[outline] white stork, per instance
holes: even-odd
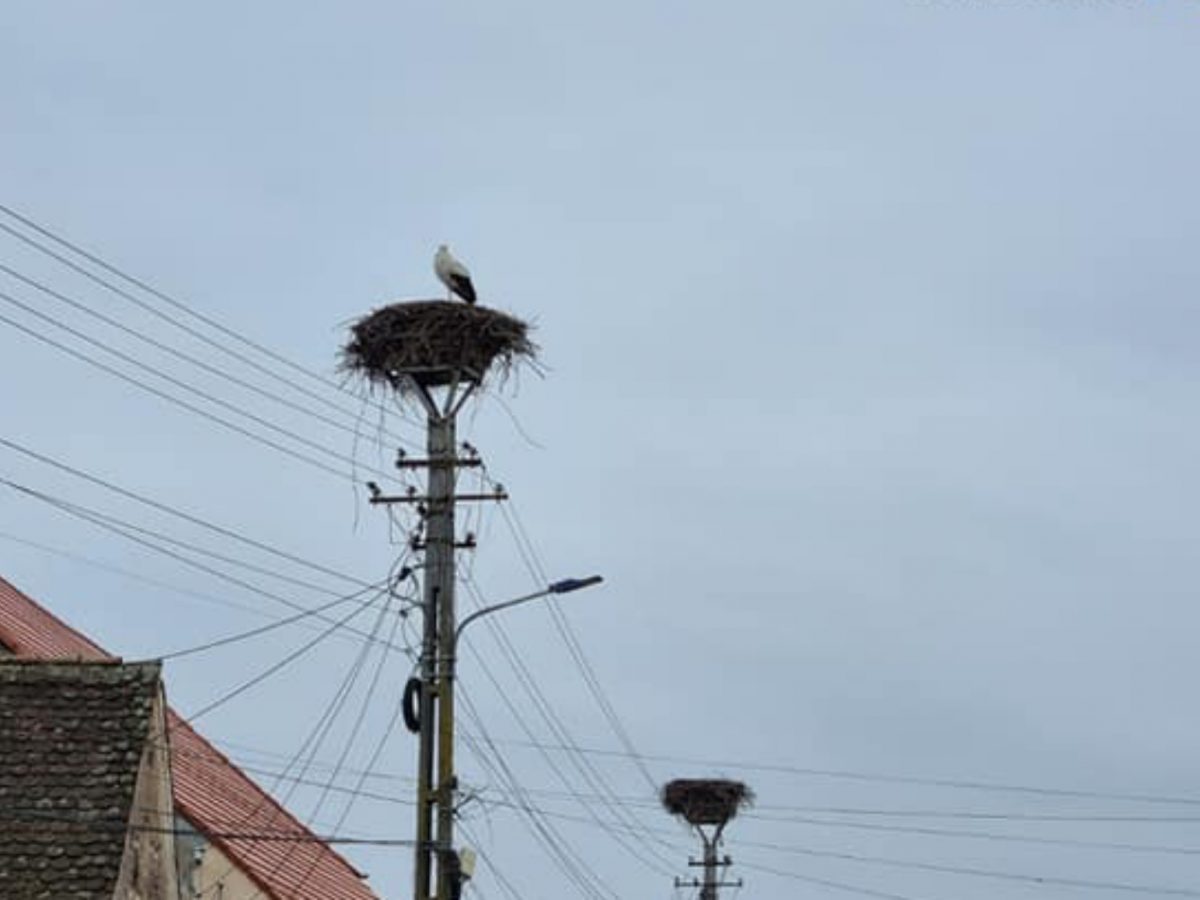
[[[446,244],[441,244],[438,248],[434,260],[434,271],[438,278],[448,289],[448,300],[456,293],[469,304],[474,305],[477,299],[475,290],[467,267],[452,255]]]

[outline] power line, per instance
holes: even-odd
[[[957,830],[916,826],[841,821],[826,819],[806,819],[796,818],[785,821],[825,828],[840,828],[878,832],[1014,843],[1071,847],[1081,849],[1195,856],[1200,854],[1200,847],[1187,847],[1087,840]],[[773,845],[739,841],[746,846],[758,846],[767,849],[774,849]]]
[[[362,700],[357,717],[344,744],[336,765],[323,786],[317,802],[307,820],[310,825],[315,821],[342,770],[358,736],[377,690],[381,675],[388,659],[388,645],[395,640],[399,624],[402,619],[398,616],[393,619],[390,635],[381,653],[371,680]],[[335,829],[339,830],[348,817],[357,797],[353,792],[347,800]],[[300,883],[306,882],[321,857],[315,857]],[[386,603],[390,603],[392,598],[390,593]]]
[[[623,722],[613,706],[568,619],[556,605],[550,604],[550,610],[555,626],[566,645],[589,690],[609,725],[651,789],[657,791],[659,784],[646,765],[643,756],[639,754]],[[500,508],[519,547],[523,542],[526,549],[521,554],[535,579],[544,584],[550,581],[530,537],[519,517],[514,503],[510,500],[509,504]]]
[[[732,771],[759,771],[810,777],[896,784],[987,792],[1012,793],[1079,799],[1094,799],[1155,804],[1200,806],[1200,798],[1128,792],[1115,792],[957,779],[931,778],[847,770],[829,769],[750,761],[648,753],[638,753],[643,759]],[[497,738],[498,743],[513,746],[543,747],[556,750],[577,752],[602,757],[629,758],[629,751],[591,746],[574,746],[517,739]],[[833,812],[835,808],[806,806],[796,807],[757,805],[759,811],[796,809],[804,811]],[[884,810],[871,810],[867,814],[890,814],[905,815]],[[943,812],[933,812],[928,815],[947,815]]]
[[[71,504],[66,501],[59,501],[65,504],[86,512],[97,521],[112,524],[133,533],[154,538],[170,546],[188,550],[201,556],[261,575],[273,578],[294,586],[303,588],[327,596],[339,597],[339,592],[290,575],[218,552],[191,542],[172,537],[154,529],[148,529],[110,515]]]
[[[859,895],[877,898],[881,900],[918,900],[911,896],[859,886],[843,882],[785,871],[766,866],[742,862],[738,864],[744,868],[777,876]]]
[[[197,654],[244,641],[318,615],[344,603],[351,601],[372,589],[364,588],[351,594],[345,595],[320,606],[253,629],[236,633],[198,645],[161,654],[157,658],[161,661],[173,660]],[[383,587],[382,582],[375,587]]]
[[[605,895],[599,888],[603,887],[610,897],[617,897],[551,824],[546,822],[528,802],[522,799],[520,783],[497,747],[490,742],[488,733],[466,692],[460,689],[459,697],[465,714],[474,721],[491,753],[491,757],[475,749],[472,742],[468,742],[480,763],[493,774],[496,779],[507,784],[512,795],[517,798],[517,807],[525,816],[531,834],[544,848],[553,862],[584,897],[594,900],[603,900]]]
[[[653,871],[670,876],[671,861],[653,847],[653,838],[632,813],[623,808],[620,799],[600,773],[587,758],[580,755],[567,756],[588,785],[598,792],[597,797],[619,820],[626,820],[636,829],[640,827],[651,841],[649,849],[660,862],[645,859],[636,848],[629,845],[615,832],[611,836],[628,852]],[[539,714],[552,732],[561,739],[569,742],[573,739],[568,729],[556,713],[530,671],[513,646],[502,624],[490,618],[486,623],[526,693],[532,699]],[[480,660],[481,669],[488,678],[522,730],[532,739],[534,734],[468,640],[467,645]],[[573,788],[569,780],[548,754],[543,753],[543,759],[566,788],[585,810],[600,823],[599,819],[579,794]],[[462,578],[461,582],[479,608],[484,607],[484,601],[475,582],[469,578]]]
[[[177,299],[120,269],[7,206],[0,204],[1,212],[84,259],[223,334],[333,390],[360,400],[342,386],[292,361],[280,354],[199,312]],[[237,351],[233,350],[192,327],[165,313],[154,305],[125,290],[10,226],[0,223],[0,229],[40,253],[52,259],[202,342],[302,394],[352,418],[358,418],[339,405]],[[384,432],[392,439],[412,447],[419,446],[402,436]]]
[[[351,466],[352,471],[358,466],[357,460],[284,427],[144,362],[42,312],[6,292],[0,291],[0,299],[30,315],[59,329],[86,343],[201,399],[304,446]],[[195,412],[197,408],[106,365],[85,354],[52,340],[5,317],[4,322],[56,348],[171,402]],[[397,480],[391,473],[365,465],[365,470],[388,480]],[[233,428],[230,422],[200,411],[207,418]],[[263,443],[261,437],[235,427],[240,433],[252,436],[254,440]],[[354,482],[354,476],[331,469],[327,469]],[[271,443],[276,450],[281,448]]]
[[[528,725],[470,641],[466,643],[478,662],[481,670],[492,684],[504,703],[510,714],[520,727],[528,733],[532,733]],[[604,822],[594,811],[583,796],[573,788],[569,779],[553,759],[548,756],[544,758],[550,769],[565,787],[569,794],[600,828],[604,828]],[[619,832],[605,828],[606,833],[632,857],[658,874],[670,874],[669,870],[642,855],[637,848],[625,840]],[[537,692],[531,694],[539,710],[548,724],[559,722],[552,712],[545,706],[545,698]],[[622,812],[607,795],[599,793],[595,795],[620,821]],[[586,768],[577,765],[577,769],[595,790],[596,786]],[[532,688],[522,679],[522,686],[528,690]],[[633,830],[637,829],[638,823],[630,818],[633,823]],[[504,647],[511,653],[511,647]]]
[[[403,695],[399,694],[391,715],[385,728],[363,770],[358,773],[358,778],[350,793],[350,797],[333,830],[340,830],[348,817],[355,801],[370,794],[364,787],[367,780],[372,774],[375,765],[382,754],[402,715],[403,709]],[[345,788],[335,785],[332,778],[326,783],[332,791],[345,792]],[[405,805],[415,805],[415,801],[409,800]],[[348,769],[348,774],[352,774]]]
[[[277,548],[227,527],[214,524],[187,512],[121,486],[22,445],[0,435],[0,445],[15,452],[128,499],[183,520],[202,528],[288,561],[359,586],[370,586],[360,578],[313,562],[306,558]]]
[[[84,303],[52,288],[0,262],[0,269],[11,277],[76,310],[148,345],[197,367],[206,372],[295,411],[310,416],[323,423],[348,433],[357,438],[359,434],[358,428],[339,421],[309,407],[267,390],[220,367],[211,364],[93,309]]]
[[[527,900],[527,894],[525,897],[514,887],[512,883],[487,852],[483,850],[480,841],[465,823],[459,822],[459,828],[464,834],[475,846],[480,859],[485,863],[495,876],[503,892],[512,900]]]
[[[1036,884],[1155,895],[1190,897],[1200,897],[1200,891],[1192,889],[1073,878],[1048,875],[1036,875],[953,865],[913,861],[844,852],[820,850],[802,847],[767,844],[758,844],[763,848],[787,853],[867,864],[947,874]]]
[[[69,515],[91,523],[140,545],[194,568],[226,581],[300,612],[311,612],[310,608],[293,600],[260,587],[221,570],[197,561],[130,532],[126,530],[114,519],[96,514],[84,507],[57,498],[7,479],[0,477],[0,484],[26,496],[43,502]],[[362,632],[347,626],[346,631],[363,636]],[[326,622],[333,621],[322,614],[314,616]]]
[[[910,835],[1008,842],[1035,845],[1065,846],[1082,849],[1171,855],[1200,856],[1200,847],[1137,843],[1098,841],[931,828],[916,826],[850,822],[824,819],[795,819],[787,821],[824,828],[843,828]],[[338,786],[332,788],[335,792],[352,793],[356,796],[383,803],[410,806],[415,802],[409,798],[390,794],[361,790],[361,781],[354,790]],[[563,812],[536,805],[535,810],[543,816],[595,827],[593,818]],[[240,757],[238,766],[248,772],[270,776],[277,774],[276,770],[262,768],[256,763]],[[519,809],[509,796],[502,794],[500,799],[486,800],[489,804],[507,809]],[[738,840],[740,846],[763,849],[779,849],[779,845],[748,840]],[[609,821],[606,826],[633,834],[641,831],[619,821]],[[191,754],[214,765],[225,763],[220,756]],[[532,795],[547,793],[536,789],[524,788],[525,792]],[[674,833],[663,829],[653,829],[655,834],[670,835]],[[320,787],[322,782],[308,781],[302,784]]]
[[[806,806],[771,806],[765,808],[830,815],[896,818],[928,818],[1059,823],[1111,823],[1188,824],[1200,823],[1200,816],[1111,814],[1093,813],[1046,814],[996,811],[897,809],[810,805]],[[803,816],[768,816],[752,811],[739,813],[742,818],[771,823],[816,825],[959,837],[1003,838],[1007,836],[995,834],[895,824],[875,824],[811,818]],[[1100,849],[1114,849],[1187,854],[1200,853],[1200,848],[1173,847],[1158,845],[1072,841],[1068,843]],[[604,795],[576,790],[566,791],[525,786],[524,793],[542,798],[579,801],[583,799],[601,800]],[[223,743],[233,750],[272,758],[281,754],[230,742]],[[622,803],[657,808],[660,801],[649,797],[621,796]],[[1059,843],[1059,839],[1012,835],[1013,840],[1031,843]],[[370,777],[374,779],[408,781],[403,776],[385,772],[371,772]],[[526,743],[492,737],[493,742],[500,746]],[[554,814],[541,806],[541,812]],[[471,734],[465,731],[464,736],[470,738]],[[590,823],[592,819],[578,819]],[[608,823],[616,827],[621,823]]]
[[[189,724],[258,685],[310,651],[336,630],[347,624],[367,609],[386,592],[382,591],[369,602],[360,605],[309,641],[277,662],[218,697],[184,719]]]
[[[204,602],[222,606],[262,617],[269,617],[270,614],[259,608],[193,590],[161,580],[148,577],[128,569],[86,556],[25,538],[6,532],[0,532],[0,539],[30,548],[100,570],[109,572],[149,586],[199,600]]]
[[[1200,815],[1176,816],[1160,816],[1131,814],[1083,813],[1079,814],[990,812],[930,810],[906,810],[827,806],[795,807],[794,809],[827,814],[910,818],[927,818],[1037,822],[1140,823],[1200,823]],[[792,822],[798,819],[782,816],[768,816],[752,812],[744,814],[746,818],[767,822]]]
[[[412,839],[366,838],[282,832],[277,833],[249,830],[245,831],[204,831],[206,837],[219,839],[269,843],[345,845],[392,847],[410,847],[416,845]],[[138,824],[114,820],[110,824],[100,820],[84,820],[37,814],[34,821],[48,825],[45,829],[30,828],[10,811],[0,817],[0,821],[9,824],[21,822],[19,833],[38,832],[61,836],[61,828],[49,829],[49,823],[81,825],[90,830],[98,830],[191,836],[194,832],[188,829]]]
[[[377,618],[368,638],[361,646],[352,663],[319,719],[289,760],[282,774],[275,779],[269,793],[265,792],[256,804],[242,816],[242,822],[249,821],[267,804],[273,802],[271,795],[307,753],[308,758],[300,769],[299,778],[292,783],[268,820],[273,823],[284,810],[284,804],[289,802],[300,782],[307,773],[310,764],[330,731],[355,683],[385,617],[386,607]],[[211,886],[200,893],[202,898],[210,889],[216,888],[235,867],[231,861],[224,873],[212,882]],[[278,870],[278,863],[272,870],[272,874]]]
[[[277,442],[258,434],[158,389],[53,339],[40,334],[8,317],[0,314],[0,321],[43,343],[171,403],[268,447],[342,479],[355,482],[353,476]]]

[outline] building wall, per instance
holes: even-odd
[[[183,894],[183,900],[192,900],[201,896],[206,900],[272,900],[271,896],[263,892],[215,846],[205,841],[202,835],[197,835],[189,840],[192,846],[189,884],[190,894]]]
[[[131,827],[126,836],[125,850],[113,900],[179,900],[174,831],[174,820],[164,700],[161,689],[155,697],[150,728],[141,758],[130,818]]]

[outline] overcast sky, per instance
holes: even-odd
[[[1200,817],[1196,535],[1200,321],[1200,116],[1200,6],[1192,2],[625,2],[581,4],[513,1],[406,4],[8,4],[0,31],[1,201],[276,352],[331,378],[347,320],[389,300],[437,295],[429,259],[443,240],[470,264],[483,301],[535,320],[547,370],[471,407],[461,430],[481,449],[550,577],[603,572],[606,585],[561,601],[588,660],[655,781],[707,772],[746,779],[759,793],[759,809],[727,832],[745,898],[885,896],[921,900],[1156,896],[1149,888],[1200,890],[1200,823],[1110,820]],[[3,437],[340,572],[381,579],[398,554],[384,519],[346,479],[302,463],[98,371],[0,322]],[[517,779],[536,791],[583,793],[586,807],[550,792],[530,797],[613,898],[667,897],[697,844],[655,807],[649,782],[626,756],[545,608],[507,612],[502,624],[573,742],[614,756],[548,752],[563,777],[524,740],[561,744],[482,625],[461,681]],[[5,488],[0,495],[0,573],[118,654],[149,657],[261,624],[289,610]],[[278,772],[311,730],[357,656],[355,640],[331,640],[198,723],[240,762]],[[103,325],[0,273],[0,291],[358,463],[387,468],[393,451],[365,411],[359,437],[245,391]],[[472,839],[526,899],[580,896],[527,830],[493,771],[463,747],[461,781],[481,796],[462,811]],[[0,233],[0,261],[144,333],[308,408],[336,414]],[[347,583],[253,551],[0,448],[0,477],[340,592]],[[167,664],[169,698],[191,714],[314,636],[296,628]],[[510,598],[533,585],[504,513],[484,515],[474,574],[489,600]],[[1177,803],[952,788],[765,770],[772,766],[1157,796]],[[384,732],[409,663],[388,658],[346,765],[361,769]],[[412,837],[411,807],[362,798],[338,830],[375,839]],[[387,900],[410,892],[408,850],[353,848],[347,852]],[[367,784],[376,794],[409,797],[416,744],[397,730]],[[372,656],[307,778],[322,781],[345,747],[377,658]],[[993,820],[799,812],[804,807],[998,814]],[[934,835],[932,829],[1151,847],[1134,850]],[[0,314],[98,357],[103,354],[2,301]],[[252,572],[246,579],[310,607],[329,596]],[[262,363],[357,414],[361,405],[265,358]],[[13,540],[83,555],[162,583],[153,585]],[[314,818],[320,832],[335,828],[348,795],[335,793]],[[481,865],[478,897],[506,897],[494,871]],[[663,835],[600,829],[592,816],[664,830]],[[319,792],[300,790],[288,803],[306,818]],[[420,431],[389,413],[392,430],[417,440]],[[596,800],[601,781],[623,805]]]

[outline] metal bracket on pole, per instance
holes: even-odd
[[[687,887],[696,888],[708,888],[731,887],[740,888],[744,887],[743,879],[740,878],[735,881],[719,881],[707,883],[696,878],[686,879],[682,879],[677,876],[674,880],[674,887],[679,888]]]
[[[435,460],[422,458],[412,459],[401,457],[394,463],[397,469],[409,469],[443,467],[459,467],[468,468],[479,467],[483,465],[483,461],[476,457],[460,457],[449,460]]]
[[[373,495],[368,499],[371,505],[407,504],[428,504],[434,502],[472,502],[503,501],[509,499],[507,491],[496,491],[489,493],[479,493],[457,494],[446,498],[429,495],[420,495],[415,493],[407,495],[391,496],[381,494]],[[451,465],[445,468],[453,468]]]
[[[477,542],[474,534],[468,534],[464,540],[453,542],[453,548],[460,549],[474,550],[477,546]],[[418,552],[423,551],[428,547],[429,542],[414,535],[409,542],[411,549]]]

